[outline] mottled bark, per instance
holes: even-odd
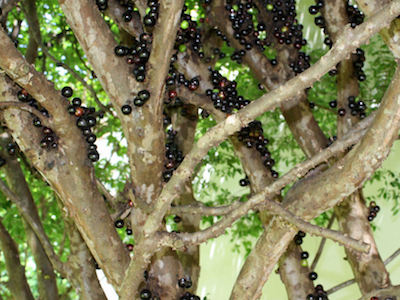
[[[335,208],[335,212],[340,226],[343,232],[356,239],[361,240],[371,245],[370,253],[361,253],[355,252],[349,249],[345,249],[347,257],[354,274],[357,283],[363,296],[364,295],[374,290],[390,287],[390,281],[389,274],[378,251],[371,227],[367,219],[369,211],[362,196],[361,191],[359,191],[348,198]]]
[[[42,245],[33,230],[22,217],[27,238],[27,243],[32,252],[35,261],[40,299],[47,300],[58,300],[58,291],[56,282],[56,278],[53,267]],[[2,169],[4,171],[9,188],[24,202],[32,217],[39,223],[41,222],[33,199],[23,173],[19,164],[15,158],[8,155],[4,152],[2,152],[2,157],[6,159],[7,162]],[[1,136],[1,143],[4,147],[10,140],[7,135],[4,140]]]
[[[341,229],[345,234],[356,239],[361,240],[370,244],[371,248],[369,252],[363,254],[355,252],[347,248],[345,249],[348,261],[351,267],[360,290],[363,295],[373,290],[378,289],[385,288],[390,285],[390,281],[389,274],[379,254],[373,234],[369,223],[367,219],[368,211],[365,202],[361,197],[362,193],[360,189],[336,207],[334,211]],[[351,111],[348,106],[348,97],[352,96],[355,97],[359,94],[359,88],[353,64],[354,58],[352,55],[350,58],[345,60],[340,63],[337,79],[337,88],[338,92],[337,103],[338,107],[346,110],[345,117],[338,116],[338,126],[337,135],[340,139],[358,120],[358,116],[352,116]],[[343,27],[347,25],[348,21],[346,9],[347,1],[338,0],[328,2],[324,5],[323,14],[331,40],[335,43],[338,35]]]
[[[363,184],[365,180],[369,178],[387,156],[400,126],[400,107],[399,90],[400,78],[398,70],[385,96],[378,113],[370,129],[357,146],[329,169],[318,176],[308,177],[295,186],[287,195],[284,202],[285,207],[297,215],[308,221],[331,208]],[[295,234],[295,230],[289,228],[277,218],[273,218],[263,234],[268,243],[257,243],[254,252],[258,255],[248,256],[248,262],[244,265],[231,295],[231,299],[258,299],[261,295],[262,283],[253,290],[255,274],[264,274],[261,280],[263,284],[268,278],[275,264]],[[313,206],[313,210],[308,209]]]
[[[68,234],[70,245],[70,250],[71,252],[68,261],[70,264],[74,275],[77,279],[80,285],[76,290],[79,295],[79,299],[86,300],[105,300],[107,299],[98,280],[95,267],[95,262],[87,246],[73,221],[66,216],[64,216],[64,221]]]
[[[81,155],[85,147],[84,140],[66,111],[66,105],[59,101],[60,97],[49,83],[40,75],[31,70],[27,76],[31,79],[27,82],[17,76],[17,81],[25,86],[37,100],[42,99],[43,106],[49,110],[52,115],[52,128],[60,139],[58,150],[48,151],[40,148],[41,130],[33,130],[32,118],[19,110],[11,109],[4,112],[4,119],[14,139],[36,169],[41,172],[52,187],[58,194],[66,207],[70,216],[74,219],[80,231],[96,260],[103,269],[106,275],[113,284],[119,283],[125,267],[127,266],[129,257],[126,250],[116,232],[102,197],[96,187],[92,169],[85,155]],[[3,76],[0,82],[0,96],[4,101],[16,100],[17,89]],[[12,55],[15,49],[9,48],[6,55],[11,61],[9,67],[16,67],[13,58],[21,64],[21,59]],[[1,55],[0,64],[7,62]],[[10,71],[15,77],[18,73],[11,69]],[[61,119],[65,123],[57,126]],[[23,62],[20,68],[27,68]],[[51,99],[49,106],[47,99]],[[55,108],[54,112],[48,108]],[[45,91],[47,98],[43,95]],[[98,222],[99,218],[103,222]]]
[[[7,286],[12,294],[16,299],[27,300],[35,300],[32,294],[25,275],[25,269],[20,263],[18,247],[2,223],[2,219],[0,217],[0,248],[2,251],[4,256],[6,269],[8,274],[9,279]]]
[[[271,174],[265,166],[259,153],[254,149],[249,149],[233,135],[230,140],[234,148],[236,155],[239,159],[245,172],[248,176],[250,181],[252,191],[256,194],[260,192],[273,181]],[[291,260],[281,265],[280,271],[289,295],[290,294],[302,294],[302,299],[313,290],[313,284],[304,274],[308,273],[300,265],[300,259],[295,260]],[[189,77],[193,77],[198,76],[201,80],[200,89],[204,94],[207,89],[212,89],[211,84],[207,81],[209,73],[206,66],[201,63],[194,55],[190,55],[189,50],[186,54],[179,54],[179,67],[183,73]],[[297,278],[301,279],[304,289],[300,289],[289,282],[284,280],[291,277],[284,274],[297,272]],[[220,123],[224,118],[224,114],[219,112],[212,107],[210,111],[215,119]],[[260,211],[260,217],[264,225],[268,224],[269,216],[267,211]],[[289,249],[288,257],[295,257],[299,258],[298,249]],[[281,197],[275,197],[275,201],[281,202]],[[260,68],[256,70],[264,70],[264,68]]]
[[[197,122],[197,114],[198,108],[191,105],[185,105],[185,115],[181,115],[183,109],[179,109],[172,114],[172,119],[173,129],[177,131],[176,141],[179,148],[185,156],[192,148],[194,140]],[[192,282],[192,286],[189,290],[190,292],[195,293],[200,273],[200,267],[199,254],[200,250],[199,246],[190,246],[184,251],[178,251],[177,254],[184,270],[184,275],[190,277]],[[178,215],[183,220],[178,225],[178,230],[185,232],[198,232],[201,219],[201,216],[194,217],[189,215]],[[193,193],[192,182],[190,181],[185,183],[184,191],[175,204],[178,205],[192,204],[196,202]]]

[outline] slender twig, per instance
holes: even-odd
[[[311,270],[315,270],[317,264],[320,258],[324,248],[326,242],[326,238],[324,236],[321,241],[318,249],[311,266],[310,268]],[[330,229],[334,221],[335,217],[335,216],[333,213],[332,215],[327,226],[328,229]]]
[[[62,262],[54,251],[54,249],[46,234],[43,229],[42,224],[38,224],[31,216],[29,212],[25,208],[22,200],[11,191],[3,180],[0,180],[0,191],[16,205],[26,221],[30,226],[37,236],[54,268],[58,272],[65,278],[70,278],[72,271],[67,263]]]
[[[278,215],[301,230],[313,235],[326,237],[347,247],[360,252],[369,252],[370,245],[344,235],[340,232],[320,227],[312,224],[303,220],[284,208],[277,202],[267,199],[265,205],[271,214],[275,214]],[[170,243],[172,241],[173,246],[176,242],[175,236],[182,241],[185,246],[193,244],[200,244],[225,232],[227,222],[221,221],[216,224],[224,224],[221,226],[212,226],[200,232],[192,233],[167,234],[168,237],[172,237],[172,239],[166,238],[166,242]],[[233,211],[228,214],[235,215]],[[233,217],[232,220],[236,220]]]
[[[398,249],[384,261],[385,266],[386,265],[393,261],[400,253],[400,248]]]
[[[90,85],[73,69],[70,66],[54,57],[47,48],[45,44],[42,42],[40,30],[38,26],[37,22],[33,22],[28,19],[33,38],[35,39],[37,43],[41,48],[43,53],[53,61],[55,62],[57,66],[63,67],[65,69],[75,77],[83,86],[89,90],[93,97],[95,101],[103,111],[110,111],[98,98],[96,92],[93,87]],[[37,12],[30,12],[31,14]]]
[[[351,285],[355,283],[357,281],[354,278],[349,280],[348,280],[341,283],[333,287],[326,291],[328,295],[329,295],[336,292],[341,289]]]
[[[353,277],[353,279],[348,280],[341,283],[333,287],[326,291],[328,295],[329,295],[336,292],[341,289],[346,287],[354,283],[356,283],[356,281]],[[386,266],[387,265],[395,259],[400,253],[400,248],[398,249],[384,261],[384,265]]]
[[[347,133],[343,138],[336,141],[328,148],[322,151],[310,159],[298,165],[272,184],[269,188],[273,185],[275,186],[280,183],[285,184],[287,181],[294,180],[302,174],[308,171],[302,168],[312,168],[329,159],[329,158],[342,152],[359,141],[371,123],[376,113],[373,113],[365,119],[354,126],[352,130]],[[208,207],[201,203],[191,205],[170,207],[169,213],[174,214],[188,214],[209,216],[210,215],[219,216],[228,214],[233,210],[240,207],[244,203],[239,201],[229,205],[214,207]],[[254,208],[261,208],[263,204],[262,202],[254,206]],[[302,169],[301,174],[299,171]]]
[[[111,206],[113,208],[115,208],[117,202],[115,197],[110,193],[101,181],[97,178],[96,179],[96,183],[97,187],[99,190],[104,196],[108,202]]]

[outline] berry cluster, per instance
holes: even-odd
[[[133,45],[134,44],[131,48],[124,46],[120,45],[115,47],[114,52],[116,56],[121,57],[126,57],[126,62],[130,65],[134,65],[133,72],[135,77],[138,82],[143,82],[146,77],[146,64],[149,59],[152,41],[152,34],[142,33],[138,39],[140,40],[134,39]]]
[[[348,0],[346,7],[347,12],[349,19],[350,24],[352,28],[354,28],[358,25],[362,24],[364,20],[364,16],[362,12],[355,6],[351,5],[349,1]]]
[[[158,0],[148,0],[147,3],[148,7],[147,14],[144,16],[143,21],[144,25],[148,27],[154,27],[156,24],[158,18],[159,12],[159,4]]]
[[[228,17],[231,23],[232,28],[234,31],[234,38],[247,50],[251,50],[253,47],[253,43],[258,46],[262,47],[262,43],[257,37],[258,33],[255,29],[252,18],[252,15],[256,9],[255,5],[250,2],[245,3],[247,4],[240,3],[240,1],[231,2],[233,3],[225,5],[225,9],[230,13]],[[252,36],[254,39],[249,38]],[[246,52],[244,52],[243,57]],[[262,30],[264,29],[260,28]]]
[[[264,137],[263,132],[262,125],[260,121],[252,121],[248,126],[241,129],[238,135],[238,139],[249,148],[255,148],[260,154],[263,160],[264,165],[269,169],[273,178],[278,178],[279,173],[272,169],[275,164],[275,160],[271,158],[271,154],[266,147],[270,140]]]
[[[195,77],[189,80],[185,78],[185,75],[177,72],[173,64],[176,60],[176,56],[174,55],[171,60],[171,63],[168,76],[166,79],[167,92],[168,94],[164,102],[165,104],[169,104],[173,103],[175,107],[176,106],[181,106],[183,103],[180,98],[177,97],[178,95],[175,87],[182,85],[189,89],[192,92],[198,89],[200,82],[198,77]]]
[[[187,278],[183,277],[178,280],[178,286],[181,288],[189,289],[192,285],[192,282],[190,277]]]
[[[138,14],[137,10],[131,0],[120,0],[119,3],[125,10],[122,15],[123,20],[126,22],[130,22],[132,19],[134,14]]]
[[[362,69],[363,65],[364,67],[365,55],[363,49],[357,48],[355,54],[353,54],[353,64],[355,71],[354,69],[354,74],[357,78],[360,81],[364,81],[366,80],[366,76]]]
[[[95,144],[96,139],[97,139],[96,135],[92,132],[91,128],[95,126],[97,122],[95,116],[94,117],[95,109],[92,107],[88,107],[82,106],[82,102],[80,98],[74,97],[72,101],[68,108],[68,112],[76,117],[76,123],[77,127],[81,130],[83,135],[86,139],[88,146],[88,158],[93,162],[99,161],[99,154],[97,150],[97,146]],[[73,93],[72,88],[67,86],[63,88],[61,92],[62,96],[68,98],[72,97]]]
[[[376,205],[375,201],[371,201],[369,205],[369,214],[367,218],[369,222],[373,221],[373,219],[378,215],[376,214],[380,211],[380,207],[377,205]]]
[[[58,139],[57,137],[51,129],[47,127],[44,127],[42,131],[44,135],[44,136],[41,141],[40,144],[41,147],[48,150],[52,149],[56,149],[58,146],[57,139]]]
[[[210,97],[213,102],[215,108],[220,110],[225,113],[231,113],[233,109],[240,109],[244,107],[250,103],[250,100],[245,100],[242,96],[238,96],[237,89],[237,83],[234,81],[230,81],[221,75],[218,71],[210,69],[210,79],[214,89],[212,90],[210,89],[206,90],[206,95]]]
[[[45,108],[41,107],[39,103],[33,98],[31,97],[25,89],[21,89],[17,94],[17,97],[19,101],[26,103],[30,106],[36,109],[45,117],[49,117],[49,113],[48,112]],[[41,120],[37,121],[35,118],[36,122],[41,122],[39,121]],[[39,127],[41,126],[36,126]]]
[[[328,299],[327,294],[324,290],[322,285],[318,284],[315,288],[314,294],[311,294],[307,295],[306,299],[309,300],[326,300]],[[306,251],[302,251],[300,255],[301,263],[302,267],[307,267],[308,265],[307,259],[309,258],[309,253]],[[294,241],[296,245],[300,245],[303,243],[303,239],[306,235],[303,231],[299,231],[294,238]],[[315,271],[312,271],[308,274],[308,278],[313,281],[317,279],[318,275]]]
[[[365,103],[362,101],[356,101],[354,96],[349,96],[348,99],[348,108],[350,109],[352,117],[353,116],[359,116],[360,119],[362,119],[366,117],[366,113],[365,112],[366,108],[367,108]],[[344,108],[339,108],[338,111],[339,116],[344,116],[346,113],[346,109]]]
[[[175,44],[175,48],[181,52],[185,52],[187,48],[186,44],[190,43],[192,49],[200,58],[204,58],[204,53],[202,50],[201,34],[196,22],[191,20],[191,16],[183,12],[186,11],[187,7],[185,5],[181,16],[181,21],[180,28],[177,33]]]
[[[187,289],[192,287],[192,282],[190,277],[186,277],[188,278],[180,278],[178,281],[178,286],[181,288]],[[183,300],[200,300],[200,297],[189,292],[186,292],[178,299]]]
[[[283,1],[279,0],[267,0],[266,8],[268,13],[272,14],[272,19],[274,24],[273,31],[273,36],[275,37],[279,44],[293,45],[294,48],[299,49],[308,43],[303,39],[302,32],[303,26],[297,23],[296,14],[296,4],[294,0]]]
[[[167,132],[166,147],[166,162],[164,166],[165,168],[163,175],[164,182],[168,182],[171,178],[173,174],[173,171],[176,170],[184,158],[182,151],[180,151],[176,143],[175,142],[175,137],[177,133],[177,132],[171,129],[170,128]]]
[[[141,90],[133,100],[134,101],[128,100],[121,108],[121,110],[124,115],[128,115],[132,112],[132,108],[131,103],[132,101],[135,106],[139,107],[143,106],[148,100],[150,97],[150,92],[147,90]]]
[[[309,300],[328,300],[327,292],[324,290],[322,285],[321,284],[317,284],[319,285],[315,286],[314,294],[309,294],[306,299]]]
[[[52,149],[56,149],[58,145],[57,141],[57,137],[51,129],[47,127],[44,127],[42,131],[44,135],[40,143],[41,147],[48,150]],[[21,89],[18,93],[17,95],[18,99],[22,102],[27,103],[32,107],[40,111],[43,116],[45,117],[49,117],[48,111],[44,108],[42,108],[36,100],[31,97],[25,89]],[[33,120],[33,125],[38,128],[42,127],[42,123],[40,119],[38,117],[34,117]]]
[[[302,231],[297,231],[299,232],[295,235],[294,240],[295,244],[297,245],[301,245],[303,243],[303,239],[306,235],[306,233]]]

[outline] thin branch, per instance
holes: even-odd
[[[341,283],[333,287],[326,291],[328,295],[332,294],[343,288],[344,288],[354,283],[356,283],[356,281],[353,277],[353,279],[348,280]],[[398,249],[384,261],[384,264],[385,266],[392,262],[400,253],[400,248]]]
[[[315,270],[317,264],[321,256],[326,242],[326,237],[322,238],[318,249],[311,266],[310,268],[311,270]],[[329,230],[332,226],[335,219],[335,215],[333,213],[332,215],[327,226],[327,227]]]
[[[196,211],[206,212],[207,211],[215,212],[217,211],[226,213],[226,215],[222,220],[202,231],[190,234],[178,234],[177,236],[185,243],[190,243],[197,244],[224,233],[226,228],[230,226],[233,222],[247,213],[251,209],[261,204],[272,213],[278,214],[301,229],[314,234],[320,234],[322,229],[306,222],[298,218],[293,214],[285,209],[278,203],[267,199],[271,198],[274,194],[279,193],[283,187],[297,179],[302,177],[311,169],[326,161],[335,154],[345,150],[356,141],[349,142],[353,139],[357,140],[361,138],[363,129],[358,134],[354,133],[346,135],[346,139],[342,141],[337,141],[330,147],[322,151],[310,159],[296,166],[286,174],[266,188],[263,192],[259,193],[252,197],[247,202],[241,203],[235,203],[228,207],[217,208],[199,207]],[[357,247],[359,250],[368,251],[368,247],[365,243],[362,247],[357,240],[356,244],[354,241],[346,245],[350,247]],[[331,230],[327,230],[326,236],[337,241],[343,238],[343,235],[333,234]],[[371,117],[357,124],[358,126],[363,127],[371,123]]]
[[[110,193],[101,181],[97,178],[96,179],[96,183],[97,187],[99,190],[104,196],[110,204],[112,208],[115,208],[117,203],[117,201],[115,197]]]
[[[31,291],[26,278],[25,273],[25,268],[21,264],[19,257],[19,253],[18,248],[15,242],[2,223],[2,218],[0,218],[0,248],[4,254],[5,263],[9,279],[7,287],[8,287],[12,295],[17,299],[33,300],[34,298]]]
[[[281,217],[301,230],[311,234],[312,235],[321,236],[335,241],[344,246],[360,252],[368,253],[370,247],[368,244],[344,235],[340,232],[329,229],[327,229],[314,225],[303,220],[298,217],[284,208],[279,203],[265,198],[264,206],[268,209],[271,214],[275,214]],[[227,216],[229,222],[224,222],[224,219],[212,226],[199,232],[193,233],[173,233],[172,236],[176,236],[178,239],[183,241],[184,246],[195,244],[199,244],[216,237],[224,233],[226,228],[234,222],[237,218],[230,218]],[[234,210],[227,215],[235,215]],[[168,245],[172,241],[167,239]],[[237,210],[241,210],[240,206]],[[172,237],[169,233],[168,237]],[[270,195],[266,195],[267,198]],[[217,225],[221,223],[221,226]]]
[[[400,128],[400,108],[398,97],[400,86],[400,70],[398,67],[391,83],[386,92],[377,114],[371,126],[359,143],[345,156],[330,167],[319,176],[309,176],[291,188],[285,196],[283,206],[298,216],[307,221],[334,207],[363,184],[382,163],[385,158],[387,157]],[[255,299],[260,296],[262,288],[282,253],[295,235],[296,230],[289,228],[277,217],[264,231],[252,253],[248,258],[241,271],[231,294],[232,300],[236,297],[250,299]],[[253,287],[255,277],[259,278],[257,286]],[[267,239],[269,243],[264,243]]]
[[[400,248],[398,249],[384,261],[385,266],[386,265],[393,261],[400,253]]]
[[[70,66],[54,57],[49,51],[45,45],[42,41],[40,29],[38,20],[37,15],[37,11],[35,1],[31,0],[26,0],[23,8],[27,17],[27,21],[29,25],[29,29],[30,35],[36,42],[41,47],[43,54],[47,56],[59,66],[65,69],[75,77],[78,81],[82,83],[83,86],[89,90],[93,97],[95,101],[103,111],[110,111],[106,106],[102,104],[100,100],[98,99],[97,94],[93,87],[86,82],[80,75],[80,74],[70,67]]]
[[[281,180],[286,176],[296,176],[297,168],[301,168],[310,162],[315,160],[316,161],[306,168],[312,168],[326,161],[332,157],[344,152],[359,141],[364,134],[366,129],[370,126],[376,113],[373,113],[365,119],[354,126],[352,130],[347,133],[343,138],[336,141],[328,148],[322,151],[310,159],[298,165],[273,184],[275,184]],[[237,201],[232,204],[216,207],[210,207],[206,206],[200,202],[196,204],[180,206],[171,206],[168,212],[170,214],[187,214],[209,216],[220,216],[228,214],[242,205],[244,202]],[[262,202],[261,204],[255,206],[254,208],[260,209],[265,208]]]
[[[60,273],[62,277],[66,278],[70,278],[72,271],[67,264],[62,262],[54,251],[53,247],[50,242],[46,234],[43,229],[42,224],[37,223],[32,217],[23,204],[23,201],[12,192],[8,187],[3,180],[0,180],[0,188],[1,192],[15,204],[18,208],[24,218],[30,226],[37,236],[41,243],[55,270]]]
[[[46,177],[53,188],[61,197],[64,204],[70,212],[96,260],[103,269],[109,281],[115,284],[120,282],[123,271],[129,263],[129,255],[119,238],[101,195],[96,188],[93,178],[93,170],[86,155],[82,155],[82,150],[87,148],[84,138],[75,124],[76,118],[66,112],[69,103],[42,74],[36,71],[33,66],[29,65],[12,43],[3,29],[0,29],[0,66],[15,82],[28,91],[50,114],[49,122],[54,126],[50,126],[62,141],[58,150],[41,153],[40,158],[37,151],[30,151],[24,152],[39,171]],[[25,119],[20,111],[19,114],[9,114],[5,116],[8,128],[12,128],[12,137],[17,138],[22,149],[32,149],[32,136],[31,131],[20,125],[17,120],[18,117]],[[0,75],[0,85],[2,89],[0,94],[1,98],[9,97],[15,100],[13,92],[15,88],[3,74]],[[49,169],[45,162],[49,158],[54,162],[53,168]],[[95,216],[102,216],[103,221],[99,222]],[[102,245],[106,243],[110,246],[106,250]],[[38,150],[38,144],[33,148]],[[74,5],[73,12],[78,5]],[[95,9],[93,4],[90,9]]]
[[[389,24],[391,20],[397,16],[400,12],[400,1],[397,0],[392,2],[382,10],[361,25],[353,29],[346,27],[343,31],[338,43],[323,57],[309,69],[268,94],[253,102],[237,113],[230,116],[210,130],[203,136],[199,140],[177,170],[175,171],[174,175],[164,188],[157,202],[154,207],[154,211],[147,220],[145,225],[146,237],[157,231],[165,214],[169,208],[174,197],[178,193],[183,182],[189,178],[195,167],[206,154],[210,148],[217,145],[242,127],[246,125],[264,112],[275,108],[282,103],[295,96],[298,92],[303,90],[308,87],[360,45],[368,40],[370,36]]]
[[[341,283],[333,287],[326,291],[328,295],[329,295],[338,291],[339,290],[351,285],[355,283],[357,281],[354,278],[349,280],[348,280]]]

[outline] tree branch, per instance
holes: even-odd
[[[4,254],[5,263],[9,279],[8,283],[8,287],[12,295],[17,299],[30,300],[35,300],[32,294],[25,275],[25,271],[24,267],[20,264],[19,253],[18,248],[11,236],[7,231],[2,222],[2,218],[0,218],[0,248]]]
[[[315,270],[317,264],[320,258],[324,248],[326,241],[326,237],[322,238],[316,254],[310,268],[311,270]],[[332,215],[327,226],[327,227],[329,230],[332,226],[335,219],[335,215],[333,213]]]
[[[353,279],[348,280],[341,283],[333,287],[326,291],[329,296],[331,294],[354,283],[356,283],[356,281],[353,277]],[[386,266],[387,265],[395,259],[400,253],[400,248],[398,249],[384,261],[384,265]]]
[[[216,146],[228,136],[232,134],[253,120],[257,116],[264,112],[274,108],[307,87],[320,78],[323,74],[327,72],[348,54],[369,38],[375,32],[389,24],[390,20],[394,18],[400,10],[400,2],[394,1],[384,9],[379,12],[373,17],[363,24],[352,30],[348,27],[344,30],[339,42],[322,58],[310,68],[298,76],[290,80],[285,84],[250,104],[239,112],[230,116],[223,122],[219,124],[205,134],[198,142],[187,156],[179,168],[175,171],[174,175],[164,188],[157,202],[154,207],[154,211],[145,223],[146,236],[148,236],[156,231],[160,225],[162,219],[169,207],[172,200],[180,188],[180,183],[184,182],[190,175],[197,164],[212,146]]]
[[[7,126],[10,130],[13,137],[37,170],[41,172],[52,187],[59,195],[69,213],[74,219],[80,231],[96,260],[103,269],[110,282],[117,285],[128,263],[129,257],[127,252],[118,235],[102,197],[96,187],[92,168],[83,152],[86,147],[83,137],[75,125],[76,120],[71,124],[72,118],[66,111],[67,107],[62,106],[55,113],[62,116],[57,121],[58,127],[51,127],[59,138],[59,150],[46,151],[39,147],[41,132],[32,129],[33,125],[31,120],[26,113],[16,109],[10,108],[4,111],[3,115]],[[43,76],[35,73],[30,75],[30,82],[38,83],[31,88],[36,94],[35,99],[41,98],[47,104],[47,97],[51,99],[49,105],[57,105],[60,95],[45,81],[41,82]],[[0,100],[16,99],[16,93],[17,89],[4,75],[0,76]],[[73,135],[65,137],[61,136],[60,131],[67,132],[69,129]],[[63,118],[67,116],[65,124],[58,124],[59,120]],[[17,68],[18,64],[10,61],[12,68]],[[8,50],[8,57],[12,56],[12,51]],[[17,60],[22,66],[26,63]],[[0,64],[6,60],[0,60]],[[101,218],[102,222],[97,221]]]
[[[41,223],[36,218],[31,215],[31,212],[24,202],[11,191],[4,182],[3,180],[0,180],[0,189],[2,193],[16,205],[22,216],[27,222],[34,232],[40,241],[45,251],[55,270],[60,273],[62,277],[72,280],[72,271],[67,264],[62,262],[54,251],[53,247],[46,234],[43,228]]]
[[[373,297],[380,297],[378,298],[385,297],[390,297],[393,299],[397,299],[397,297],[400,297],[400,285],[396,285],[398,286],[391,286],[386,288],[378,289],[375,290],[367,294],[360,298],[358,299],[361,300],[369,300]]]
[[[386,92],[384,99],[372,125],[360,142],[348,154],[319,176],[310,176],[292,188],[285,197],[284,206],[301,218],[307,220],[312,219],[321,213],[331,208],[356,189],[376,170],[387,156],[400,126],[400,109],[398,101],[400,78],[400,70],[398,69],[390,86]],[[232,298],[245,295],[252,299],[259,296],[264,282],[268,277],[274,265],[296,232],[288,229],[276,218],[271,225],[265,231],[263,239],[269,239],[270,243],[254,250],[257,255],[253,255],[251,264],[253,267],[252,274],[262,272],[262,284],[253,289],[251,295],[247,295],[247,291],[253,284],[248,272],[247,268],[243,268],[231,296]],[[268,257],[260,251],[268,252]],[[312,211],[308,207],[313,207]]]
[[[36,234],[24,217],[22,217],[23,222],[27,238],[27,243],[32,252],[35,261],[37,272],[38,287],[40,298],[44,300],[58,300],[58,292],[54,270],[53,266],[46,253],[46,252]],[[9,134],[2,134],[0,137],[0,143],[2,147],[1,155],[7,162],[2,168],[6,176],[6,179],[11,191],[17,196],[23,206],[25,206],[31,217],[37,223],[37,227],[42,229],[42,234],[44,234],[43,227],[30,191],[21,168],[18,161],[7,153],[7,151],[4,151],[5,147],[11,140]]]

